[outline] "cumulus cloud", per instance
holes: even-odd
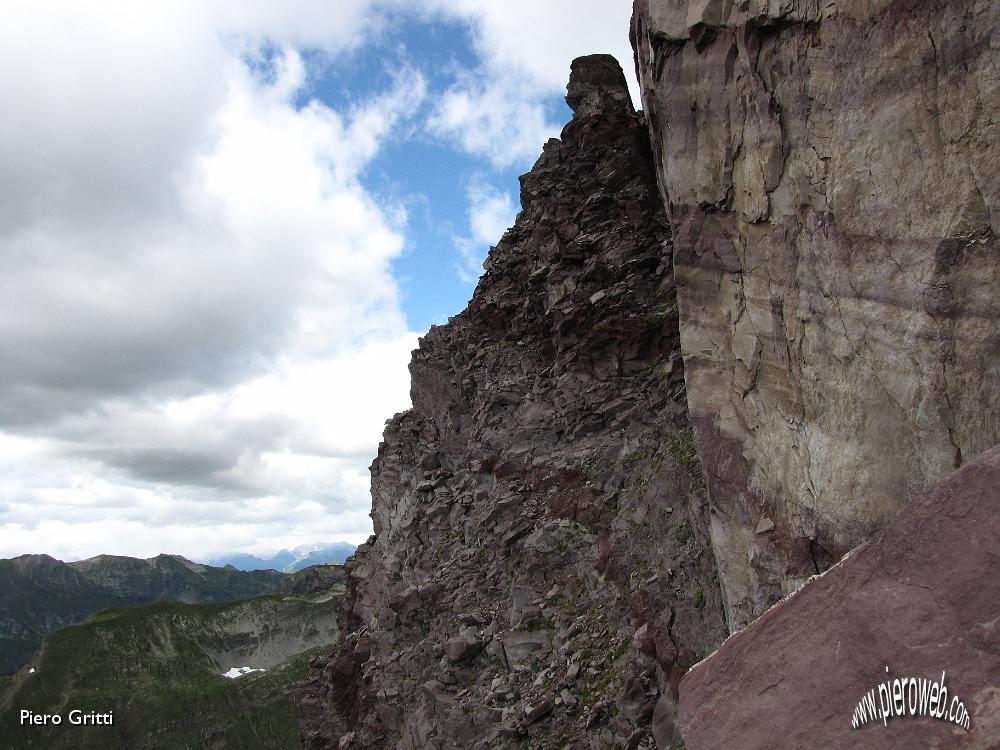
[[[502,192],[489,183],[483,182],[481,175],[467,188],[467,196],[469,203],[467,215],[469,234],[454,237],[454,243],[459,252],[460,260],[458,271],[460,278],[467,283],[474,283],[482,273],[482,264],[491,246],[497,243],[507,229],[513,225],[517,211],[514,199],[509,193]]]
[[[0,118],[0,541],[0,556],[43,551],[70,559],[105,552],[148,556],[165,550],[202,558],[239,549],[261,553],[311,540],[362,539],[370,532],[368,469],[386,417],[409,406],[407,362],[417,335],[407,329],[391,264],[406,244],[407,216],[402,206],[384,203],[365,185],[364,174],[389,139],[421,127],[498,168],[529,164],[559,125],[546,115],[545,102],[564,88],[570,60],[576,54],[604,50],[624,55],[629,3],[433,1],[416,10],[398,0],[288,0],[159,0],[88,3],[9,0],[0,29],[0,71],[5,117]],[[339,108],[310,98],[317,75],[382,34],[400,16],[459,20],[469,29],[479,64],[440,83],[442,73],[401,66],[381,91]],[[476,175],[468,192],[468,230],[457,242],[464,279],[473,280],[487,248],[514,219],[515,200],[491,185],[495,175]]]
[[[516,71],[550,88],[561,88],[565,86],[571,60],[580,55],[602,52],[615,55],[627,73],[632,72],[632,53],[627,36],[633,4],[628,0],[551,0],[542,3],[529,0],[509,0],[501,4],[487,0],[433,0],[431,7],[466,19],[473,25],[477,50],[492,69]]]
[[[308,76],[299,48],[318,48],[330,57],[354,45],[380,18],[367,2],[302,2],[278,12],[274,3],[109,3],[53,7],[33,2],[6,6],[0,53],[6,111],[17,114],[0,119],[0,438],[6,449],[0,469],[0,555],[44,550],[72,557],[109,551],[138,554],[177,551],[200,555],[318,539],[361,538],[368,533],[367,469],[385,418],[408,405],[406,362],[417,337],[407,330],[390,264],[403,248],[406,213],[372,198],[359,176],[397,125],[413,115],[427,91],[422,75],[405,68],[382,94],[343,112],[306,100]]]
[[[431,131],[441,137],[455,140],[467,152],[487,158],[493,166],[500,168],[529,165],[540,154],[540,144],[559,131],[559,125],[546,117],[541,94],[519,79],[505,80],[491,76],[468,76],[445,91],[428,121]]]
[[[571,61],[577,56],[599,52],[611,53],[619,60],[629,81],[634,100],[638,102],[638,90],[627,33],[632,4],[629,0],[551,0],[547,2],[520,0],[499,3],[488,0],[434,0],[427,7],[433,11],[465,21],[472,31],[474,44],[482,62],[479,69],[461,77],[446,91],[428,124],[439,135],[453,139],[469,152],[487,158],[495,167],[530,166],[547,138],[557,135],[562,124],[546,116],[545,100],[564,91]]]

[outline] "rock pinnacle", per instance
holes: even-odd
[[[566,101],[577,117],[595,114],[630,114],[634,113],[625,77],[619,63],[613,56],[606,54],[595,54],[576,58],[571,64],[571,71],[567,90]]]

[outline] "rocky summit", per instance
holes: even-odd
[[[599,55],[574,61],[567,100],[575,116],[521,180],[522,212],[491,253],[469,308],[423,337],[411,363],[413,409],[392,419],[372,468],[374,537],[348,562],[350,603],[341,629],[347,635],[339,652],[317,663],[304,697],[306,747],[466,748],[512,746],[563,747],[587,736],[600,737],[606,746],[663,747],[671,740],[677,683],[686,668],[708,654],[725,635],[723,608],[708,539],[705,497],[688,422],[672,262],[671,234],[658,193],[645,122],[633,111],[621,69],[612,57]]]
[[[1000,270],[999,5],[991,0],[833,0],[823,3],[635,0],[631,34],[645,114],[634,112],[621,69],[608,55],[574,60],[566,96],[574,117],[521,180],[521,213],[494,249],[468,309],[423,337],[411,363],[413,408],[389,421],[372,472],[374,534],[349,562],[339,650],[315,660],[300,693],[303,741],[307,748],[731,748],[868,746],[999,747],[997,645],[1000,599],[992,583],[1000,550],[995,528],[997,453],[974,460],[1000,442]],[[897,676],[934,677],[933,670],[959,669],[973,727],[909,725],[897,733],[852,734],[852,712],[865,691],[877,687],[890,660]]]

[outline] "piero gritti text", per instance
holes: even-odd
[[[32,726],[59,726],[63,725],[72,726],[112,726],[114,722],[113,712],[84,711],[77,709],[71,710],[64,715],[60,714],[52,714],[36,713],[27,709],[20,709],[20,724]]]

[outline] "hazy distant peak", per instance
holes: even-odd
[[[332,563],[342,563],[357,549],[355,544],[343,542],[321,542],[298,545],[291,550],[283,549],[270,556],[264,557],[247,553],[234,553],[217,557],[207,562],[209,565],[218,566],[230,565],[239,570],[246,571],[271,569],[291,573],[312,565]]]

